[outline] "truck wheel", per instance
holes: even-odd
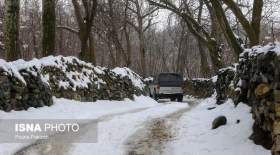
[[[183,95],[178,95],[177,100],[179,102],[183,102]]]
[[[153,97],[157,102],[159,100],[158,96],[155,92],[153,95]]]
[[[177,98],[173,97],[171,99],[172,102],[176,101],[176,99]]]

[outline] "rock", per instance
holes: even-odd
[[[239,124],[240,122],[239,118],[236,122],[236,124]]]
[[[216,129],[219,128],[219,127],[227,124],[227,120],[225,116],[220,116],[215,119],[214,120],[212,123],[212,129]]]
[[[207,110],[212,110],[217,108],[215,107],[211,107],[207,108]]]

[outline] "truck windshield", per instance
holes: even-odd
[[[183,77],[179,74],[171,73],[163,73],[159,75],[158,80],[158,81],[160,85],[171,86],[178,86],[182,85],[183,81]]]

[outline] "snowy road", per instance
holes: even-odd
[[[185,100],[185,102],[189,104],[189,106],[185,108],[179,110],[175,112],[164,117],[153,119],[148,121],[144,123],[143,127],[139,129],[132,135],[126,140],[124,152],[125,155],[160,155],[165,154],[164,149],[166,146],[167,142],[171,141],[175,137],[176,133],[172,132],[172,127],[176,125],[177,121],[186,113],[190,111],[193,108],[199,103],[199,100]],[[165,102],[160,101],[160,103],[169,104],[173,104],[175,103]]]
[[[40,110],[40,113],[36,110],[23,113],[15,113],[12,116],[0,113],[0,116],[5,118],[14,117],[27,118],[36,116],[45,117],[44,116],[57,118],[58,116],[66,118],[70,116],[79,116],[79,118],[92,118],[98,120],[98,143],[92,143],[60,144],[34,142],[33,144],[27,145],[0,144],[1,155],[72,155],[174,155],[200,155],[204,154],[217,155],[223,154],[230,155],[240,154],[257,155],[269,155],[270,151],[264,149],[260,146],[255,145],[248,138],[252,132],[251,127],[253,123],[250,112],[250,108],[243,104],[235,108],[231,101],[221,106],[214,105],[215,101],[213,97],[205,100],[199,100],[192,98],[185,98],[184,103],[171,102],[163,100],[158,103],[146,97],[140,97],[133,101],[123,101],[119,102],[113,101],[99,101],[96,103],[78,103],[74,101],[63,100],[59,99],[54,107]],[[213,119],[220,115],[225,115],[228,119],[229,124],[216,130],[211,130],[211,124]],[[84,133],[79,136],[86,138],[88,134]],[[212,110],[208,110],[209,107],[217,107]],[[240,124],[236,124],[236,120],[240,120]],[[67,104],[67,109],[64,105]]]
[[[156,106],[135,109],[115,114],[104,115],[98,119],[98,142],[89,144],[55,144],[48,142],[42,143],[38,141],[16,152],[15,155],[49,155],[54,154],[63,155],[74,154],[72,155],[87,154],[102,154],[107,155],[112,154],[129,154],[127,155],[136,154],[134,155],[141,154],[161,154],[162,148],[169,138],[173,137],[169,130],[171,127],[183,114],[191,109],[188,103],[198,104],[191,101],[185,101],[185,103],[181,103],[162,101]],[[85,134],[80,136],[88,137]]]
[[[165,136],[163,132],[168,132],[166,128],[159,129],[167,131],[159,131],[155,133],[155,127],[158,122],[166,121],[166,120],[170,121],[177,118],[190,109],[189,105],[185,103],[173,103],[163,102],[157,106],[148,108],[141,108],[117,114],[113,114],[104,116],[98,119],[99,124],[98,135],[98,142],[91,144],[61,144],[43,143],[37,142],[29,146],[24,148],[16,153],[16,155],[38,155],[36,154],[45,155],[56,154],[60,155],[67,154],[105,154],[103,155],[112,154],[130,154],[135,150],[131,150],[135,146],[129,145],[130,150],[124,149],[123,148],[126,141],[131,141],[131,138],[138,133],[147,132],[154,132],[154,134],[162,134]],[[147,146],[149,142],[153,141],[157,139],[162,142],[168,139],[162,139],[162,137],[154,135],[146,134],[147,137],[135,137],[134,142],[142,141],[144,138],[149,140],[141,143]],[[149,148],[155,153],[160,154],[161,150],[159,144]],[[85,137],[88,135],[80,135]],[[159,128],[162,126],[156,126]],[[146,152],[145,154],[151,154]],[[135,144],[136,146],[140,144]],[[143,148],[142,150],[147,150]]]
[[[170,102],[162,101],[161,103],[154,106],[134,109],[119,113],[105,115],[99,118],[98,119],[98,142],[89,144],[54,144],[50,142],[46,142],[42,143],[38,141],[17,151],[14,155],[38,155],[36,154],[45,155],[56,154],[60,155],[67,154],[76,154],[74,155],[83,154],[102,154],[107,155],[112,154],[131,154],[132,144],[130,150],[126,149],[128,143],[131,139],[137,133],[145,132],[149,133],[155,131],[155,127],[159,120],[166,120],[170,121],[177,118],[190,109],[189,104],[185,103],[178,103],[174,102],[171,104]],[[147,141],[153,141],[161,137],[157,136],[148,134],[143,134],[143,136],[133,140],[140,141],[147,138],[150,139]],[[87,135],[85,134],[80,136],[87,138]],[[156,149],[153,151],[162,151]],[[161,138],[161,142],[165,141]],[[153,148],[149,148],[152,150]]]

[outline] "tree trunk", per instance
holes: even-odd
[[[183,72],[182,67],[183,66],[182,59],[182,52],[181,45],[179,45],[177,59],[176,67],[175,71],[178,73],[182,73],[183,74],[183,73],[182,70]]]
[[[116,67],[116,60],[114,56],[113,51],[111,44],[111,43],[110,39],[107,43],[108,44],[109,52],[111,63],[111,67]]]
[[[55,40],[56,24],[55,5],[55,0],[43,0],[42,2],[43,10],[43,14],[42,18],[43,28],[42,47],[42,52],[43,56],[54,55],[55,53]]]
[[[262,12],[264,3],[263,0],[254,0],[253,8],[252,23],[251,23],[254,33],[255,31],[256,37],[252,42],[251,40],[251,46],[254,46],[259,44],[260,38],[261,23],[262,17]]]
[[[211,3],[216,16],[219,24],[220,24],[220,28],[221,27],[226,38],[228,43],[230,44],[232,49],[233,49],[236,59],[237,60],[238,60],[240,52],[241,54],[243,50],[234,33],[232,30],[230,25],[227,19],[223,9],[220,2],[216,0],[210,0]]]
[[[140,39],[139,37],[140,43],[140,60],[142,71],[142,76],[145,77],[146,77],[147,73],[146,66],[146,56],[145,45],[144,36],[140,34]]]
[[[90,35],[94,19],[96,15],[97,8],[98,2],[97,4],[97,0],[85,1],[72,0],[72,5],[73,3],[76,18],[79,28],[79,37],[81,44],[81,51],[79,55],[80,59],[85,60],[89,60],[88,55],[91,55],[87,52],[91,52],[90,50],[91,46],[90,39]],[[81,5],[82,3],[83,9],[84,10],[81,9]],[[83,2],[80,4],[79,2]]]
[[[221,49],[217,43],[216,41],[212,40],[213,41],[209,41],[207,45],[209,50],[211,59],[212,61],[213,69],[215,73],[220,69],[223,68],[223,64],[221,60]]]
[[[63,43],[64,39],[63,30],[60,30],[59,33],[59,46],[58,44],[59,53],[65,56],[66,54],[64,50],[63,49]],[[61,6],[59,9],[59,13],[58,11],[59,15],[59,25],[62,25],[63,23],[62,19],[63,21],[63,16],[61,10]]]
[[[90,48],[89,54],[90,52],[89,58],[89,62],[90,62],[94,65],[96,65],[96,61],[95,46],[95,42],[94,38],[92,34],[90,34],[89,41],[90,46],[89,50]]]
[[[198,45],[201,61],[200,71],[202,76],[207,77],[211,74],[209,74],[210,69],[208,65],[207,57],[206,52],[204,49],[203,44],[203,40],[200,38],[196,37],[197,39]],[[201,24],[201,20],[203,9],[204,4],[203,0],[200,0],[199,2],[200,4],[198,16],[198,23]],[[198,31],[200,31],[199,28]]]
[[[125,29],[125,33],[126,43],[127,53],[126,66],[129,67],[131,66],[131,44],[129,32],[128,31],[126,26]]]
[[[210,73],[211,75],[210,71],[210,67],[209,69],[208,62],[206,52],[203,45],[202,41],[198,40],[198,45],[200,56],[201,60],[200,58],[201,63],[200,67],[201,75],[206,78],[209,77]]]
[[[86,62],[87,56],[86,58],[87,53],[89,50],[88,42],[89,38],[86,36],[84,32],[81,31],[84,31],[80,29],[79,36],[80,40],[81,52],[79,53],[79,57],[81,60],[85,60]]]
[[[242,14],[242,9],[240,9],[240,8],[234,0],[223,0],[223,1],[231,10],[241,24],[244,30],[248,36],[250,43],[250,45],[251,47],[259,44],[260,31],[262,15],[263,5],[263,0],[254,0],[253,5],[252,21],[251,24],[243,13]]]
[[[184,69],[185,65],[184,60],[185,62],[185,51],[183,51],[183,45],[188,46],[186,45],[190,42],[187,41],[189,36],[190,35],[185,35],[185,29],[184,27],[181,31],[181,33],[178,45],[178,53],[177,57],[176,72],[183,74],[184,74]]]
[[[7,56],[7,59],[11,61],[14,60],[18,59],[21,57],[19,43],[19,18],[20,4],[20,0],[5,0],[5,18],[4,22],[5,22],[4,28],[5,38],[5,48]]]

